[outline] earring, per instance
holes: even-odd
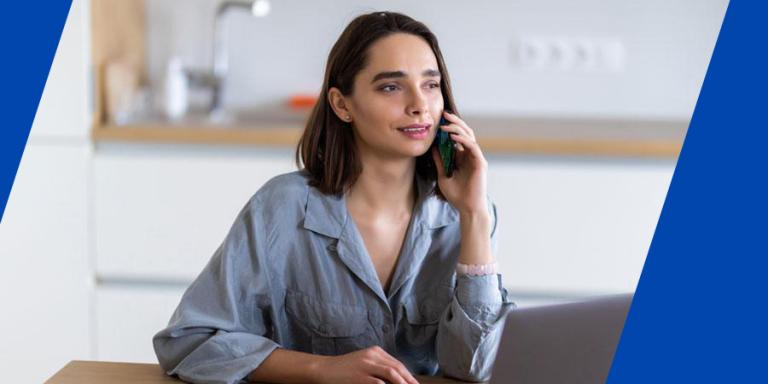
[[[344,120],[348,122],[352,119],[351,118],[349,115],[347,115]]]

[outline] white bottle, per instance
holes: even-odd
[[[164,107],[166,116],[171,120],[179,120],[186,114],[188,107],[188,80],[181,61],[178,57],[174,57],[169,62],[167,67],[164,85],[164,92],[165,100]]]

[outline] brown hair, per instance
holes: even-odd
[[[421,37],[429,44],[436,58],[441,77],[441,89],[445,109],[458,115],[454,102],[447,70],[436,36],[422,23],[400,13],[392,12],[374,12],[358,16],[350,22],[332,48],[328,58],[321,94],[310,115],[296,150],[295,158],[298,169],[303,169],[310,174],[310,185],[324,193],[337,195],[341,194],[356,181],[362,169],[350,124],[340,119],[331,108],[327,95],[331,87],[337,87],[344,96],[352,95],[355,76],[368,64],[368,47],[378,40],[395,33],[406,33]],[[429,181],[437,180],[437,174],[430,150],[416,159],[416,176]],[[436,182],[434,193],[443,198]]]

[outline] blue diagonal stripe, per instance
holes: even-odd
[[[40,99],[50,68],[71,4],[71,0],[48,0],[44,1],[8,1],[3,3],[0,26],[0,35],[2,58],[0,62],[0,71],[3,79],[2,83],[0,109],[3,121],[0,130],[0,221],[3,216],[9,195]]]
[[[608,383],[747,383],[768,382],[766,369],[768,337],[768,298],[768,170],[768,125],[766,119],[768,79],[766,53],[768,35],[766,2],[731,1],[728,8],[637,290],[613,364]]]

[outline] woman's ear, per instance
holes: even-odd
[[[335,86],[329,89],[327,97],[330,105],[337,117],[343,121],[350,123],[352,119],[347,103],[346,98],[342,94]]]

